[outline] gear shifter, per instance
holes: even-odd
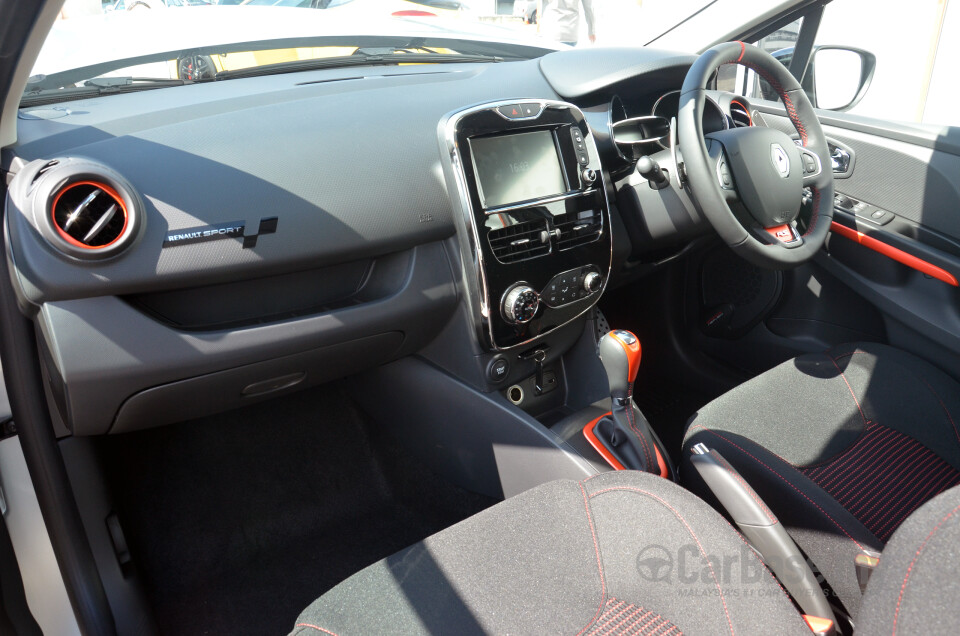
[[[608,377],[611,396],[611,412],[590,425],[583,431],[592,445],[602,444],[603,449],[597,448],[603,456],[617,460],[613,465],[658,474],[672,479],[672,470],[657,438],[646,419],[633,402],[633,386],[640,366],[641,348],[639,341],[633,333],[625,330],[614,330],[603,336],[599,344],[599,354]]]

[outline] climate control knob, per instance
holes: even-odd
[[[526,323],[533,319],[537,312],[540,299],[538,293],[528,285],[517,284],[504,295],[501,308],[503,319],[510,324],[519,324]]]
[[[603,285],[603,280],[600,274],[596,272],[588,272],[583,278],[583,288],[588,293],[593,293],[599,291]]]

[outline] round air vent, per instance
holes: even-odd
[[[34,224],[51,246],[67,256],[88,260],[105,259],[119,254],[133,243],[143,225],[142,203],[127,182],[107,166],[85,159],[69,158],[50,161],[37,170],[31,194]]]
[[[55,197],[52,206],[52,219],[55,229],[66,242],[81,249],[96,250],[109,247],[122,238],[129,221],[126,205],[119,193],[108,185],[92,181],[79,181],[61,188]]]
[[[729,111],[735,127],[749,127],[753,125],[752,118],[747,107],[743,104],[736,100],[731,100]]]

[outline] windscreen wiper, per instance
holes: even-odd
[[[249,77],[323,69],[378,65],[465,63],[491,63],[502,62],[512,59],[526,59],[521,57],[513,58],[486,55],[470,54],[409,53],[398,50],[382,53],[372,52],[368,49],[360,49],[353,55],[284,62],[241,69],[220,71],[216,76],[217,80]]]
[[[86,80],[81,86],[36,90],[32,91],[28,88],[20,100],[20,107],[39,105],[106,95],[141,91],[174,86],[180,86],[209,81],[213,81],[213,78],[198,80],[192,80],[160,78],[126,77],[103,77]]]

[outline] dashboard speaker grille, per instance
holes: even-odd
[[[497,260],[503,263],[511,263],[549,254],[551,250],[547,224],[545,220],[529,221],[492,230],[487,235],[490,246]]]
[[[74,247],[91,250],[103,249],[113,244],[122,237],[129,221],[127,209],[122,197],[112,188],[104,184],[92,181],[80,181],[65,186],[55,195],[52,207],[52,218],[54,227],[61,238]]]
[[[556,217],[554,221],[556,227],[560,232],[558,238],[558,250],[564,250],[590,243],[597,240],[600,236],[602,231],[602,217],[598,210],[586,210],[579,212],[570,212]]]

